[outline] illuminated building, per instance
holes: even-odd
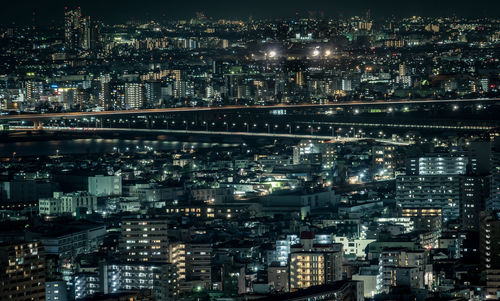
[[[342,279],[342,264],[343,256],[341,244],[331,243],[331,238],[321,236],[317,240],[314,233],[310,232],[302,232],[300,236],[300,242],[290,247],[289,263],[290,291],[307,288],[311,286],[320,285],[337,281]]]
[[[377,293],[385,292],[388,293],[391,287],[396,286],[400,283],[405,281],[408,277],[408,273],[411,273],[411,288],[424,288],[424,284],[427,285],[429,280],[424,279],[430,277],[427,264],[428,258],[428,253],[423,250],[410,251],[410,250],[399,248],[384,248],[380,254],[379,261],[379,273],[377,281]],[[408,270],[409,267],[412,270]]]
[[[311,286],[321,285],[326,283],[325,274],[325,257],[323,253],[307,252],[298,252],[290,254],[290,291],[307,288]]]
[[[489,182],[487,178],[482,176],[466,175],[460,177],[460,221],[463,228],[467,230],[473,230],[477,231],[479,228],[480,212],[485,209],[485,202],[489,191]]]
[[[82,49],[87,50],[93,50],[97,48],[99,41],[99,34],[100,29],[98,23],[94,21],[88,16],[81,19],[81,38],[80,45]]]
[[[460,183],[459,176],[437,175],[426,176],[420,175],[407,175],[396,177],[396,200],[398,205],[402,208],[417,208],[438,209],[442,210],[443,219],[446,221],[450,219],[455,219],[459,217]]]
[[[186,243],[182,242],[175,242],[170,244],[169,248],[170,252],[170,262],[176,267],[178,275],[179,292],[190,292],[194,289],[210,289],[212,284],[211,279],[212,270],[211,265],[212,248],[210,244],[206,243],[198,243],[190,242]]]
[[[288,259],[291,249],[290,250],[291,245],[295,245],[296,244],[300,241],[297,235],[287,235],[285,240],[277,240],[276,243],[276,250],[274,254],[274,258],[269,259],[267,263],[272,264],[273,262],[277,262],[280,266],[286,266],[288,261]]]
[[[88,190],[91,195],[100,196],[107,196],[122,195],[122,180],[121,176],[94,175],[96,176],[88,176]]]
[[[97,208],[97,197],[92,195],[87,192],[80,191],[66,194],[59,192],[55,192],[52,198],[43,198],[39,199],[39,211],[41,215],[56,215],[65,213],[69,213],[71,214],[76,213],[77,209],[83,207],[87,209],[87,211],[95,211]]]
[[[413,228],[418,231],[418,230],[429,231],[440,231],[442,227],[442,208],[432,208],[422,207],[418,208],[406,207],[401,209],[401,215],[405,218],[410,218],[413,223]]]
[[[4,244],[0,245],[0,300],[7,300],[20,301],[31,300],[45,300],[45,266],[44,251],[40,244],[36,242],[24,243]]]
[[[467,170],[467,165],[469,161],[468,157],[462,156],[443,156],[436,154],[437,155],[418,157],[420,158],[409,158],[407,161],[407,166],[406,170],[408,175],[458,175],[465,174]]]
[[[351,257],[364,259],[366,256],[365,250],[368,244],[377,240],[372,239],[358,239],[342,236],[334,236],[333,242],[342,244],[343,253],[345,257]]]
[[[75,299],[80,299],[91,296],[95,294],[103,291],[101,280],[101,276],[97,273],[91,272],[83,272],[75,274],[74,279],[74,289]]]
[[[127,107],[127,108],[136,109],[141,108],[143,105],[144,98],[143,93],[143,85],[140,83],[131,82],[127,82],[126,84],[125,82],[125,103]]]
[[[298,145],[293,148],[293,164],[316,164],[321,165],[325,168],[331,168],[334,166],[335,162],[337,146],[333,143],[313,141],[309,140],[302,140]]]
[[[386,180],[394,178],[395,152],[395,146],[372,146],[372,170],[373,176],[375,180]]]
[[[102,274],[105,279],[105,286],[103,290],[106,293],[114,293],[124,291],[150,290],[158,301],[167,301],[176,300],[178,295],[177,280],[177,274],[175,266],[169,263],[147,262],[138,263],[122,262],[110,262],[102,267]]]
[[[490,166],[491,182],[489,199],[486,206],[487,210],[500,210],[500,139],[496,138],[494,144],[492,148]]]
[[[45,300],[48,301],[68,301],[68,295],[66,283],[63,281],[46,281],[45,286],[46,286],[45,295]]]
[[[480,267],[484,278],[486,281],[486,299],[499,299],[500,291],[500,256],[499,258],[500,250],[500,217],[498,212],[485,212],[487,211],[481,213],[480,219],[479,240]]]
[[[81,25],[82,27],[81,21],[82,17],[80,7],[78,7],[73,9],[65,8],[64,19],[65,24],[64,25],[65,47],[69,49],[75,49],[79,47],[81,39]]]
[[[342,267],[342,252],[336,252],[332,251],[328,252],[302,251],[290,253],[289,274],[290,279],[289,283],[291,291],[307,288],[313,286],[334,282],[342,279],[341,271]]]
[[[311,287],[298,291],[281,294],[278,295],[274,294],[268,297],[258,299],[264,301],[299,301],[322,300],[349,301],[364,301],[363,290],[363,281],[342,280],[327,284]]]
[[[121,235],[119,245],[119,250],[121,255],[124,260],[132,262],[153,262],[166,263],[169,261],[168,242],[168,238],[167,234],[168,230],[168,224],[166,220],[162,219],[145,219],[127,219],[123,220],[121,228]]]

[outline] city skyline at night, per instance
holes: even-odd
[[[473,301],[500,300],[500,36],[500,3],[488,1],[353,1],[349,2],[307,1],[240,2],[191,0],[182,2],[136,1],[38,1],[8,2],[0,13],[0,301],[244,301],[248,300],[339,301]]]

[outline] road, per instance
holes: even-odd
[[[210,107],[191,107],[169,108],[150,109],[130,110],[91,112],[72,112],[58,113],[36,114],[4,115],[0,116],[0,120],[36,120],[45,119],[68,118],[93,117],[120,115],[136,115],[162,113],[194,112],[232,110],[265,109],[267,110],[280,109],[314,108],[329,107],[356,106],[375,105],[390,105],[413,104],[418,104],[431,103],[435,104],[444,103],[469,103],[471,102],[500,101],[500,98],[492,99],[466,99],[444,100],[435,100],[431,99],[417,100],[380,101],[376,101],[362,102],[358,101],[318,104],[312,104],[308,103],[300,104],[280,104],[267,106],[253,105],[249,106],[243,105],[237,105]]]
[[[372,140],[380,143],[401,146],[406,146],[411,144],[409,142],[401,141],[395,141],[388,139],[364,138],[342,137],[318,135],[314,135],[273,133],[238,132],[222,131],[206,131],[184,130],[158,129],[145,129],[123,128],[87,128],[79,127],[75,128],[67,127],[45,127],[44,130],[58,132],[79,132],[88,133],[111,132],[111,133],[124,132],[128,133],[132,132],[136,133],[159,134],[177,134],[200,135],[223,135],[247,137],[279,138],[314,140],[328,140],[339,143],[354,142],[364,140]],[[14,126],[10,128],[12,131],[19,130],[34,130],[30,127]]]

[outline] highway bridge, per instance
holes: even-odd
[[[217,136],[235,136],[244,137],[263,138],[304,140],[328,140],[334,143],[342,143],[362,141],[366,141],[370,140],[378,143],[401,146],[405,146],[410,145],[410,142],[404,141],[397,141],[389,139],[368,138],[354,137],[345,137],[321,135],[293,134],[279,133],[240,132],[224,131],[183,130],[161,129],[147,129],[125,128],[96,128],[74,127],[45,127],[44,130],[50,132],[58,132],[89,133],[93,134],[106,133],[135,133],[164,135],[169,134]],[[12,130],[23,131],[32,129],[31,127],[15,126],[10,129]]]
[[[448,104],[471,103],[495,103],[500,102],[500,98],[488,99],[484,98],[476,99],[464,99],[442,100],[429,99],[417,100],[366,101],[333,102],[318,104],[305,103],[299,104],[279,104],[266,106],[256,105],[237,105],[206,107],[189,107],[167,108],[129,110],[87,112],[72,112],[50,113],[42,114],[38,113],[34,114],[9,114],[0,116],[0,121],[13,121],[20,120],[34,122],[35,127],[41,127],[43,120],[52,119],[68,119],[73,118],[119,116],[144,115],[171,113],[208,112],[248,110],[266,110],[289,109],[330,108],[338,107],[369,106],[387,106],[408,105],[431,104]]]

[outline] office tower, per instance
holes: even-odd
[[[81,39],[82,25],[81,19],[82,17],[80,7],[72,9],[65,7],[64,19],[65,23],[64,25],[65,41],[65,47],[69,49],[75,49],[79,47]]]
[[[32,242],[28,243],[5,243],[0,246],[0,300],[26,301],[27,300],[45,300],[45,263],[43,247],[37,242]]]
[[[125,83],[125,102],[127,107],[130,108],[137,109],[142,107],[143,105],[143,85],[140,83],[136,83],[132,82],[130,83]]]
[[[480,226],[479,249],[482,275],[486,282],[486,299],[498,299],[500,294],[500,217],[498,212],[485,211],[481,213],[480,222]]]
[[[158,219],[145,219],[127,219],[123,220],[121,228],[121,235],[119,245],[119,249],[121,256],[125,261],[134,262],[150,262],[167,263],[169,260],[168,235],[167,237],[168,225],[166,220]]]

